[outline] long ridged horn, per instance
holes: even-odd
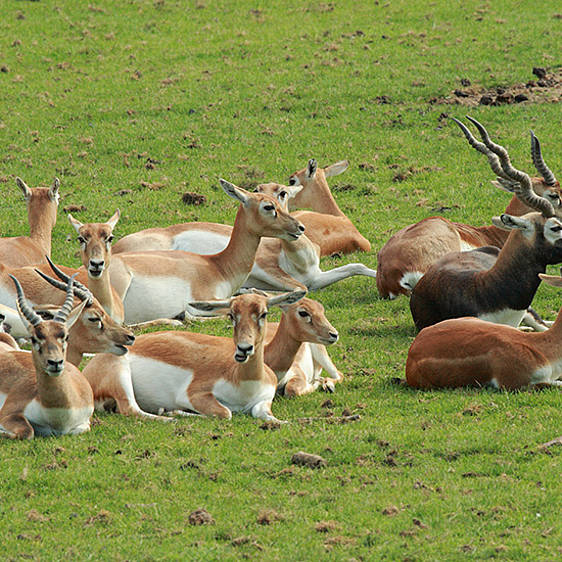
[[[54,316],[53,321],[58,322],[64,324],[73,308],[74,298],[74,294],[73,287],[74,279],[77,274],[76,272],[69,280],[66,290],[66,298],[62,306],[59,310]]]
[[[23,317],[34,327],[41,323],[43,320],[33,309],[28,303],[23,292],[21,285],[17,279],[13,275],[9,274],[13,281],[15,285],[17,293],[17,302],[18,310]]]
[[[510,180],[509,176],[506,175],[501,166],[500,161],[497,155],[489,149],[488,149],[484,143],[477,140],[466,126],[459,120],[453,117],[451,119],[458,125],[472,147],[486,156],[493,171],[498,176],[506,180]]]
[[[68,281],[69,281],[70,277],[54,264],[48,256],[45,256],[52,270],[64,283],[61,283],[36,269],[34,270],[48,282],[52,285],[62,290],[66,290]],[[91,306],[93,304],[94,298],[90,290],[84,285],[78,281],[74,280],[73,290],[76,297],[83,301],[87,300],[88,302],[87,306]]]
[[[467,116],[467,119],[471,121],[477,128],[485,145],[499,157],[501,166],[505,174],[511,179],[519,182],[519,186],[514,192],[520,200],[530,207],[540,212],[546,217],[553,217],[555,214],[554,208],[550,202],[545,198],[537,195],[532,188],[532,183],[529,175],[514,168],[509,158],[507,151],[504,147],[493,142],[490,138],[484,126],[475,119]]]
[[[533,162],[535,167],[549,186],[556,185],[557,181],[553,173],[548,167],[544,161],[541,150],[540,143],[537,137],[535,136],[533,130],[530,131],[531,137],[531,153]]]

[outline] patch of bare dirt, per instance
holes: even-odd
[[[494,106],[521,103],[553,103],[562,101],[562,68],[550,69],[539,67],[533,67],[532,73],[534,77],[525,83],[520,83],[507,86],[499,86],[489,89],[471,83],[469,79],[463,78],[460,82],[460,87],[444,97],[434,97],[429,100],[429,104],[447,104],[471,107],[482,105]]]

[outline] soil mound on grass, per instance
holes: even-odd
[[[435,97],[428,100],[430,104],[448,104],[472,107],[483,105],[489,105],[493,106],[518,103],[554,103],[562,101],[562,67],[550,70],[535,66],[532,71],[534,78],[525,83],[521,83],[508,86],[499,86],[489,89],[474,85],[467,79],[462,79],[460,88],[456,89],[448,95],[441,97]]]

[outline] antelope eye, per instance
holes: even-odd
[[[112,235],[111,235],[106,238],[106,242],[110,243],[113,242],[113,241],[115,237]]]
[[[86,241],[84,237],[80,236],[79,235],[77,239],[80,244],[86,244]]]
[[[296,185],[296,179],[292,177],[289,180],[289,185],[291,186]]]
[[[287,192],[283,190],[279,193],[279,197],[284,198],[287,196]]]
[[[307,312],[303,310],[299,310],[298,312],[299,316],[303,317],[303,318],[311,316],[307,313]]]
[[[259,317],[260,320],[265,319],[267,316],[268,312],[263,312],[265,313],[262,313]]]
[[[272,205],[265,205],[264,208],[264,210],[271,211],[275,210],[275,207]]]

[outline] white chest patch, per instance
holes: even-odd
[[[493,313],[489,313],[477,316],[480,320],[500,324],[508,325],[514,327],[518,327],[522,319],[526,312],[526,310],[519,310],[505,309]]]
[[[474,246],[466,242],[461,239],[460,242],[460,251],[463,252],[467,251],[471,251],[478,248],[478,246]]]
[[[37,400],[33,400],[26,407],[23,413],[33,427],[36,434],[43,436],[70,434],[75,434],[90,430],[90,418],[93,412],[93,405],[81,408],[72,408],[68,409],[60,408],[44,408]]]
[[[187,251],[203,255],[211,255],[220,252],[225,249],[229,241],[229,237],[216,233],[200,230],[188,230],[177,235],[173,238],[172,249]]]
[[[275,385],[269,384],[262,381],[242,381],[239,385],[235,385],[223,379],[216,382],[213,388],[213,394],[218,401],[232,411],[237,412],[249,412],[257,404],[264,401],[272,401],[275,394]]]
[[[309,343],[306,342],[301,345],[301,351],[289,370],[284,373],[280,373],[277,375],[282,377],[279,380],[278,387],[282,387],[286,385],[289,380],[295,376],[296,372],[294,371],[294,367],[297,366],[302,370],[306,377],[307,383],[312,384],[315,380],[316,370],[311,347]]]
[[[418,271],[412,271],[405,273],[402,277],[399,282],[400,286],[407,290],[413,290],[416,285],[424,274]],[[393,295],[389,297],[393,299]]]
[[[148,277],[134,276],[123,300],[125,311],[125,323],[130,324],[153,320],[159,318],[172,318],[184,312],[187,304],[191,299],[191,284],[182,278],[152,276]]]
[[[183,409],[188,410],[193,409],[187,395],[187,388],[193,379],[193,370],[174,366],[162,361],[129,353],[129,363],[135,398],[141,409],[153,413],[158,413],[159,409],[169,410]]]

